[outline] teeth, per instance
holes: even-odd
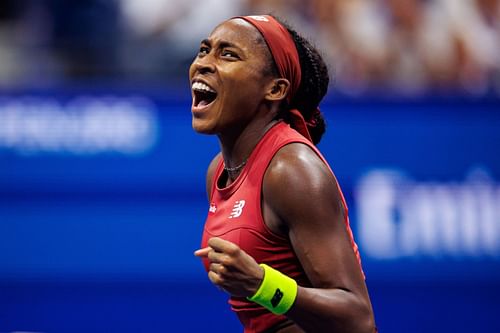
[[[212,93],[216,93],[216,91],[211,88],[207,85],[201,82],[194,82],[192,85],[192,89],[195,90],[204,91]]]

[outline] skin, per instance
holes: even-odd
[[[261,69],[268,64],[263,60],[269,57],[267,47],[257,42],[259,38],[258,31],[243,20],[231,20],[220,25],[212,33],[209,38],[201,43],[200,50],[190,69],[190,82],[202,81],[217,91],[217,99],[205,110],[198,112],[192,107],[193,120],[192,125],[196,132],[207,134],[216,134],[219,139],[222,153],[227,166],[232,167],[238,165],[247,158],[260,138],[272,124],[280,102],[288,91],[289,82],[285,79],[274,78],[264,74]]]
[[[273,158],[264,176],[262,199],[262,212],[265,223],[273,232],[288,236],[293,248],[313,287],[307,288],[299,286],[296,301],[286,315],[290,319],[275,332],[374,332],[375,328],[372,309],[363,276],[351,246],[344,222],[344,208],[335,178],[318,156],[307,146],[294,142],[282,148]],[[218,26],[202,45],[201,50],[190,69],[190,81],[203,80],[217,91],[217,99],[201,114],[193,107],[193,127],[198,132],[218,135],[222,152],[210,164],[207,174],[207,193],[209,193],[217,163],[221,157],[228,166],[236,166],[247,158],[264,133],[272,126],[280,104],[288,92],[289,83],[286,79],[269,77],[262,70],[269,60],[269,52],[265,46],[259,43],[259,33],[254,27],[242,20],[237,19],[225,22]],[[211,282],[231,295],[245,297],[253,295],[257,290],[263,278],[263,270],[253,258],[235,244],[214,236],[208,242],[208,247],[195,251],[195,256],[208,258],[211,262],[208,276]],[[238,60],[228,60],[225,46],[229,41],[238,51]],[[227,186],[239,175],[235,172],[224,179]],[[293,191],[283,191],[283,188],[293,188]]]

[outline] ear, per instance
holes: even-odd
[[[269,83],[268,88],[265,95],[265,99],[269,101],[281,101],[285,99],[289,90],[290,84],[290,83],[287,79],[283,78],[278,78],[274,79]]]

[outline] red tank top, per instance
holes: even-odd
[[[217,184],[224,170],[222,159],[218,163],[214,176],[214,180],[212,185],[210,206],[202,238],[202,247],[206,247],[209,238],[216,236],[235,243],[259,263],[265,263],[297,281],[298,285],[307,287],[311,285],[299,262],[287,237],[275,233],[266,226],[262,216],[261,203],[262,185],[265,172],[275,154],[284,146],[291,143],[302,143],[308,146],[328,165],[326,161],[314,145],[284,122],[279,122],[270,129],[258,143],[249,157],[246,165],[235,181],[225,188],[219,188]],[[238,316],[244,327],[244,333],[262,332],[285,320],[285,316],[275,315],[259,305],[244,298],[231,297],[229,303],[232,309]],[[341,195],[345,210],[345,223],[349,233],[354,251],[359,260],[358,248],[353,239],[348,219],[347,208],[343,195]],[[204,260],[205,269],[208,269],[208,260]]]

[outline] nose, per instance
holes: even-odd
[[[199,74],[211,73],[215,72],[216,67],[214,61],[213,56],[209,53],[202,57],[196,57],[191,66],[191,72],[194,73],[201,73]]]

